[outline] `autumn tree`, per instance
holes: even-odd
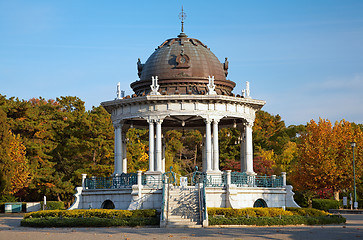
[[[339,192],[343,190],[352,188],[353,171],[352,164],[352,150],[350,144],[351,140],[357,142],[356,161],[356,166],[362,165],[363,143],[363,134],[360,128],[354,127],[348,122],[343,120],[337,123],[333,126],[329,120],[319,119],[318,123],[312,120],[307,125],[305,134],[301,135],[301,143],[298,147],[298,160],[295,165],[292,175],[290,178],[293,182],[294,186],[299,190],[310,190],[314,191],[327,188],[333,190],[335,199],[339,200]],[[356,179],[359,180],[362,175],[362,169],[359,167],[356,170]]]
[[[228,167],[227,166],[231,167],[230,171],[231,170],[237,169],[240,164],[240,144],[239,140],[240,132],[237,128],[222,128],[219,132],[219,150],[220,168],[227,171]],[[237,171],[240,171],[240,167],[239,170]]]
[[[29,180],[29,167],[28,162],[25,156],[25,147],[22,143],[21,139],[19,135],[15,135],[9,130],[6,121],[6,115],[0,107],[0,146],[1,150],[0,157],[0,174],[1,184],[0,190],[1,194],[9,195],[13,195],[17,194],[20,190],[28,186]]]
[[[254,169],[255,172],[259,175],[271,175],[275,173],[276,159],[277,158],[273,150],[265,150],[260,147],[257,148],[257,152],[255,155],[253,163]]]
[[[148,169],[148,164],[149,158],[148,153],[149,149],[148,138],[148,130],[144,129],[130,128],[127,133],[126,136],[128,140],[127,145],[127,152],[128,168],[128,172],[135,172],[139,170],[143,171],[147,171]]]

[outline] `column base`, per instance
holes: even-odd
[[[163,173],[160,171],[147,171],[143,174],[148,175],[160,175]]]
[[[254,172],[245,172],[247,175],[252,176],[256,176],[258,174]]]
[[[219,170],[207,170],[205,173],[208,175],[221,175],[223,172]]]

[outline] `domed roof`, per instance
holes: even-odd
[[[150,93],[151,78],[156,76],[158,77],[159,91],[162,94],[205,94],[207,91],[208,77],[214,76],[214,82],[216,86],[215,90],[217,94],[228,95],[232,95],[232,91],[236,83],[225,79],[228,73],[228,62],[226,57],[225,63],[221,63],[215,55],[211,52],[209,48],[198,39],[190,38],[182,32],[177,38],[172,38],[165,41],[157,48],[143,65],[139,59],[138,64],[138,73],[140,80],[131,84],[131,87],[138,96]]]

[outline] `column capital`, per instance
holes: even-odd
[[[254,125],[254,122],[252,121],[248,121],[243,124],[245,127],[251,127],[251,129]]]
[[[206,124],[211,124],[213,120],[214,119],[209,118],[205,118],[204,121]]]
[[[155,122],[158,124],[162,124],[163,120],[164,119],[155,119]]]
[[[114,128],[118,128],[122,127],[123,122],[119,120],[117,120],[113,122],[113,124]]]
[[[213,121],[213,123],[218,124],[220,121],[220,119],[218,118],[214,118]]]
[[[154,123],[155,120],[153,118],[149,117],[147,118],[146,119],[146,120],[149,124]]]

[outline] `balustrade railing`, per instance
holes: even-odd
[[[98,177],[86,178],[84,183],[86,189],[112,189],[131,188],[131,186],[137,184],[137,173],[124,173],[118,176],[108,177]],[[283,176],[260,176],[248,175],[243,172],[231,172],[231,184],[234,184],[238,187],[254,187],[275,188],[279,188],[283,186]],[[201,172],[199,172],[197,168],[193,175],[191,181],[192,185],[203,183],[207,187],[225,187],[227,183],[227,176],[223,173],[219,175],[211,175]],[[161,175],[155,175],[143,174],[141,184],[149,188],[160,189],[163,187],[163,182],[166,183],[175,184],[177,181],[175,173],[171,170]]]
[[[238,187],[253,187],[254,185],[254,176],[250,176],[243,172],[232,172],[231,175],[231,184],[235,184]]]
[[[127,188],[132,186],[133,185],[137,184],[137,173],[130,173],[126,174],[124,173],[118,176],[108,177],[98,177],[86,178],[85,181],[85,185],[86,189],[114,189]]]
[[[255,176],[247,175],[246,173],[236,172],[232,172],[231,175],[231,184],[234,184],[238,186],[236,187],[255,187],[274,188],[278,188],[282,187],[283,183],[282,176],[278,177],[274,176]]]
[[[282,187],[283,183],[282,182],[282,177],[264,176],[255,176],[255,186],[258,187],[265,187],[269,188]]]

